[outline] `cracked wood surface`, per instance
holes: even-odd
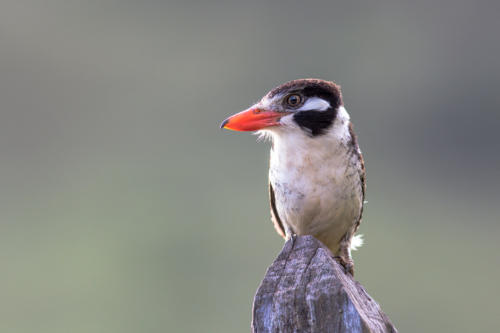
[[[344,273],[343,267],[338,264],[332,257],[331,253],[322,243],[311,236],[297,236],[287,241],[281,252],[273,263],[268,269],[255,297],[253,307],[252,332],[256,333],[265,332],[332,332],[337,333],[378,332],[397,332],[387,316],[382,311],[379,305],[368,295],[363,287],[349,275]]]

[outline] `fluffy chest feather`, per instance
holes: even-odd
[[[327,235],[327,243],[337,243],[344,234],[352,229],[360,215],[362,203],[362,186],[359,174],[360,165],[359,156],[352,150],[357,148],[350,144],[351,140],[348,130],[340,132],[337,128],[320,137],[309,137],[305,134],[299,132],[290,134],[285,138],[275,138],[274,146],[271,152],[269,177],[275,193],[277,210],[280,217],[284,223],[290,226],[293,231],[298,234]]]

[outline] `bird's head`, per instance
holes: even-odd
[[[222,122],[221,128],[239,131],[268,131],[274,134],[302,131],[309,136],[316,136],[324,134],[333,124],[337,116],[339,109],[343,105],[340,87],[332,82],[316,79],[298,79],[283,84],[270,91],[259,102],[247,109],[228,118]]]

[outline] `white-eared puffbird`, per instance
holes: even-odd
[[[296,235],[313,235],[329,248],[336,259],[352,274],[353,264],[350,251],[361,245],[362,241],[361,237],[355,235],[361,221],[365,196],[365,172],[363,159],[349,116],[343,104],[340,87],[333,82],[317,79],[298,79],[283,84],[270,91],[257,103],[246,110],[232,116],[223,121],[221,128],[239,131],[254,131],[272,141],[269,174],[269,189],[272,221],[278,233],[286,239]]]

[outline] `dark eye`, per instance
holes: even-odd
[[[290,94],[286,99],[286,103],[288,106],[295,107],[301,104],[302,100],[302,98],[300,95],[296,94]]]

